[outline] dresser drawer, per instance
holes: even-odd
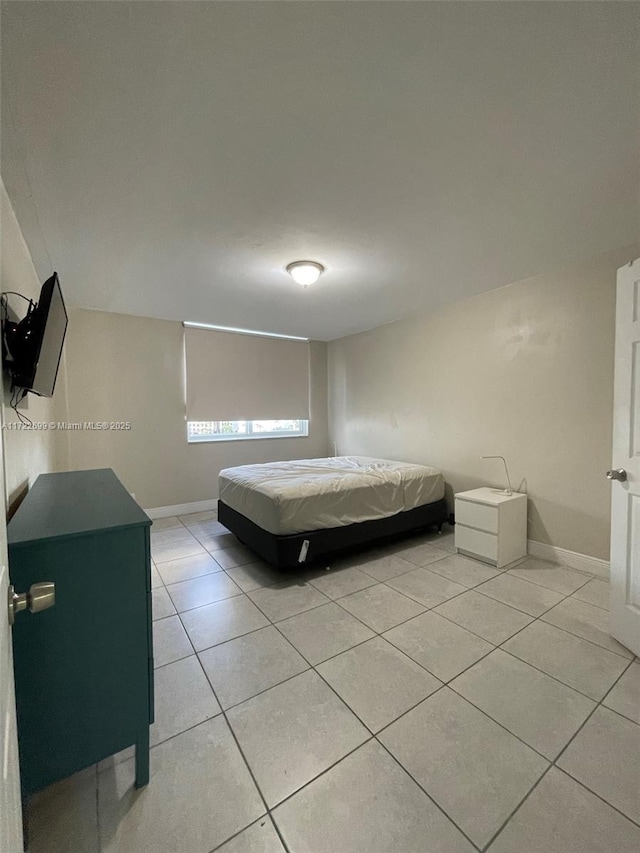
[[[456,548],[469,552],[480,557],[491,561],[497,563],[498,553],[498,537],[494,534],[474,529],[463,525],[458,522],[457,510],[456,513],[455,538],[455,544]]]
[[[491,506],[467,500],[456,498],[455,503],[455,518],[456,524],[460,524],[497,534],[498,530],[498,506]]]

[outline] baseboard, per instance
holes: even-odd
[[[579,571],[590,573],[602,578],[609,579],[610,565],[608,561],[532,540],[528,540],[528,552],[529,556],[561,564]]]
[[[187,515],[192,513],[217,510],[218,499],[212,499],[208,500],[200,501],[176,505],[145,509],[146,514],[152,519],[158,519],[182,515]]]

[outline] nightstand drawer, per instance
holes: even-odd
[[[456,511],[455,540],[455,547],[466,551],[485,559],[497,562],[498,550],[498,537],[494,534],[489,533],[461,525],[458,521],[457,510]]]
[[[455,503],[455,520],[457,525],[458,523],[481,530],[497,534],[498,530],[498,506],[490,506],[462,499],[456,498]]]

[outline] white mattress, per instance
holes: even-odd
[[[426,466],[358,456],[341,457],[299,460],[240,466],[221,470],[219,477],[219,497],[227,505],[272,534],[285,535],[341,526],[386,517],[444,498],[444,478],[440,471]]]

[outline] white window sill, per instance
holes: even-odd
[[[309,434],[293,433],[285,434],[279,433],[277,434],[249,435],[228,435],[217,437],[209,436],[202,438],[187,438],[188,444],[193,445],[211,443],[217,443],[233,441],[241,441],[264,440],[288,438],[308,438]]]

